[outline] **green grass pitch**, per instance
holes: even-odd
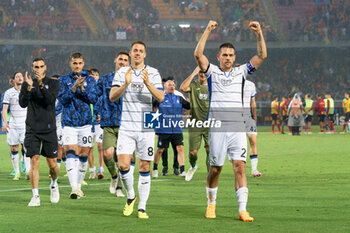
[[[207,202],[205,190],[206,173],[204,150],[201,149],[198,162],[199,167],[192,181],[187,182],[182,178],[171,175],[152,180],[150,197],[146,207],[150,220],[141,220],[136,218],[137,210],[129,217],[123,217],[122,212],[126,199],[113,197],[109,192],[109,179],[108,172],[103,180],[87,180],[88,185],[83,187],[86,197],[78,200],[72,200],[68,198],[70,190],[68,180],[64,175],[66,169],[62,164],[59,182],[61,198],[59,204],[50,204],[49,199],[49,182],[47,164],[42,156],[40,167],[40,188],[41,206],[36,208],[26,207],[32,195],[29,181],[24,180],[24,176],[18,181],[13,181],[10,175],[12,168],[5,134],[0,136],[0,232],[167,232],[318,232],[350,232],[350,152],[349,148],[350,135],[321,135],[317,134],[296,136],[272,135],[266,128],[260,130],[258,137],[259,169],[264,175],[258,179],[250,177],[250,161],[247,162],[247,170],[249,194],[248,210],[255,219],[253,223],[245,223],[238,220],[238,209],[234,189],[234,179],[232,166],[227,160],[220,178],[217,201],[217,219],[208,219],[204,217]],[[190,167],[187,157],[188,149],[185,145],[186,170]],[[138,173],[135,173],[135,187],[137,188]],[[184,141],[187,145],[187,133]]]

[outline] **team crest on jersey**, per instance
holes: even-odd
[[[199,98],[200,100],[204,100],[208,99],[208,94],[199,93]]]
[[[144,84],[140,83],[135,84],[137,83],[132,83],[131,86],[131,90],[134,91],[141,92],[143,90],[144,86]]]

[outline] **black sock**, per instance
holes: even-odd
[[[158,164],[154,163],[153,170],[158,170]]]
[[[127,199],[127,203],[130,204],[132,203],[132,200],[133,202],[135,198],[131,199]]]
[[[184,172],[185,168],[184,164],[183,166],[180,166],[180,173]]]

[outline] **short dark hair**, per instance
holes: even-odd
[[[234,44],[228,43],[224,43],[222,44],[221,44],[219,48],[219,52],[220,52],[222,48],[231,48],[235,51],[233,52],[236,52],[236,50],[234,46],[232,45]]]
[[[129,57],[129,53],[126,51],[121,51],[117,53],[116,56],[117,57],[120,55],[125,55]]]
[[[130,51],[135,44],[140,44],[144,46],[146,51],[146,44],[142,41],[136,41],[132,42],[130,46]]]
[[[84,59],[82,53],[78,52],[75,52],[70,55],[70,60],[78,58]]]
[[[99,70],[96,68],[93,68],[89,69],[88,73],[89,71],[89,75],[93,73],[91,72],[95,72],[99,74],[100,74]]]
[[[273,99],[275,99],[279,97],[275,95],[274,97],[273,95]]]
[[[309,98],[311,98],[311,94],[310,95],[309,93],[305,95]]]
[[[162,81],[164,83],[170,80],[175,82],[175,81],[174,77],[170,76],[166,78],[163,78]]]
[[[37,58],[33,59],[32,64],[32,66],[34,62],[41,61],[45,62],[45,60],[44,59],[39,57],[40,58]]]
[[[22,73],[18,71],[16,71],[11,77],[10,75],[10,79],[13,80],[14,80],[17,73]]]

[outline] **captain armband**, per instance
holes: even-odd
[[[248,72],[248,74],[252,74],[253,73],[257,70],[256,69],[249,61],[247,64]]]

